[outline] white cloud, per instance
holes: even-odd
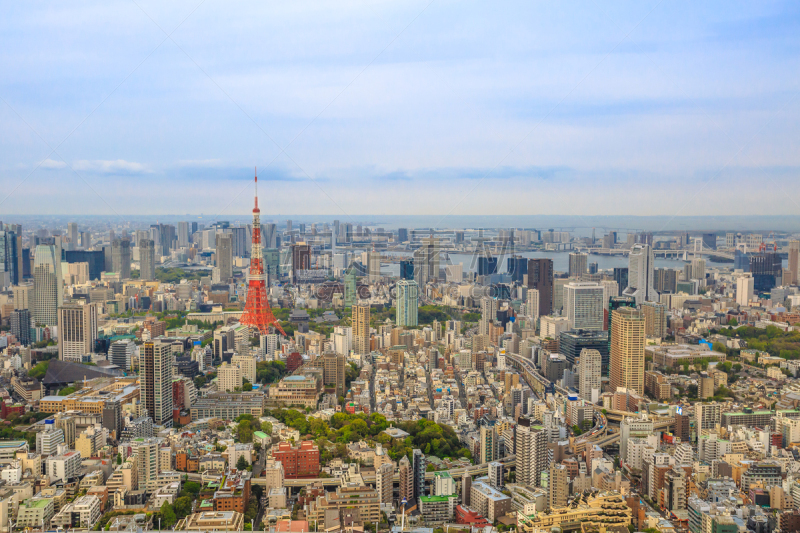
[[[183,167],[219,167],[222,163],[222,159],[199,159],[195,160],[178,160],[178,166]]]
[[[58,160],[53,160],[48,158],[41,163],[40,168],[47,169],[61,169],[67,166],[65,162]]]
[[[73,168],[78,171],[84,171],[105,174],[142,174],[151,172],[146,166],[140,163],[119,159],[117,160],[78,160],[73,163]]]

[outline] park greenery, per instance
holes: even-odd
[[[747,348],[769,353],[770,355],[792,360],[800,358],[800,331],[783,331],[775,326],[768,326],[764,329],[747,326],[722,328],[719,333],[727,337],[743,339],[747,344]]]
[[[347,455],[346,444],[363,440],[373,445],[381,443],[393,460],[398,460],[405,456],[410,458],[413,449],[420,449],[427,455],[434,455],[441,458],[463,457],[471,459],[470,451],[462,446],[456,433],[451,427],[427,420],[397,422],[395,426],[410,434],[405,439],[394,439],[384,432],[390,426],[385,417],[378,413],[367,414],[363,413],[352,414],[344,413],[335,413],[328,422],[319,418],[307,416],[306,413],[293,409],[277,409],[265,412],[265,416],[271,416],[299,432],[302,439],[315,440],[320,448],[321,462]],[[248,431],[252,431],[252,423],[248,423],[243,436],[249,437]]]

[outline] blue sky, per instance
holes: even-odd
[[[0,18],[0,214],[140,214],[199,213],[230,216],[250,211],[252,166],[260,167],[262,210],[268,214],[592,214],[664,215],[799,214],[800,202],[800,4],[786,2],[681,2],[579,3],[417,1],[145,2],[122,1],[70,4],[7,2]]]

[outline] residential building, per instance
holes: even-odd
[[[499,518],[504,516],[511,511],[511,498],[487,484],[482,482],[473,482],[470,488],[470,507],[485,517],[492,523]]]
[[[599,399],[601,388],[601,375],[602,356],[598,350],[585,348],[580,351],[579,378],[579,396],[585,400],[596,403]]]
[[[640,395],[644,394],[645,327],[643,314],[639,309],[624,307],[613,311],[613,325],[610,333],[611,337],[611,367],[610,374],[612,390],[620,388],[631,389]]]
[[[228,392],[241,391],[243,382],[241,367],[225,362],[217,369],[217,387],[220,392]]]
[[[419,287],[416,281],[412,280],[399,280],[396,284],[396,325],[406,327],[418,325],[418,317]]]
[[[142,405],[147,413],[157,425],[172,426],[173,412],[172,381],[173,363],[172,344],[156,340],[144,342],[140,357],[140,390]]]
[[[319,460],[320,456],[318,447],[311,441],[302,441],[299,445],[294,447],[288,442],[280,442],[277,446],[272,448],[272,458],[276,461],[280,461],[284,469],[284,474],[287,479],[293,479],[309,477],[316,477],[319,473]]]

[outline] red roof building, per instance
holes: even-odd
[[[456,523],[460,524],[469,525],[472,527],[482,528],[491,525],[486,518],[478,513],[474,510],[459,504],[455,510]]]
[[[292,479],[318,476],[320,469],[320,456],[318,447],[311,441],[302,441],[298,447],[292,447],[290,443],[286,442],[282,442],[278,444],[277,448],[273,448],[272,454],[274,459],[282,463],[284,470],[284,477],[288,479]]]

